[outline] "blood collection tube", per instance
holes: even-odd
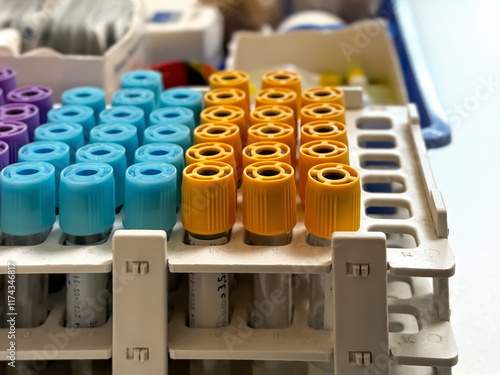
[[[16,80],[17,72],[13,69],[8,68],[4,67],[0,67],[0,89],[2,89],[4,97],[5,100],[7,95],[10,91],[11,91],[16,88]]]
[[[197,126],[200,122],[200,114],[203,108],[203,96],[201,92],[197,90],[186,88],[172,88],[164,91],[160,96],[160,107],[184,107],[190,109],[194,113],[195,123]]]
[[[250,126],[248,133],[248,144],[265,141],[274,141],[284,143],[290,147],[292,167],[294,166],[296,161],[296,140],[294,128],[288,124],[276,122],[269,122],[265,123],[260,123]]]
[[[121,77],[121,89],[146,89],[150,90],[154,93],[155,99],[155,106],[158,107],[160,100],[160,95],[163,90],[163,79],[162,74],[156,71],[148,70],[136,70],[125,73]]]
[[[139,144],[142,144],[143,140],[143,134],[146,126],[145,125],[144,111],[141,108],[133,106],[120,106],[116,107],[112,107],[101,112],[99,118],[101,124],[123,122],[128,123],[135,126],[137,129]]]
[[[102,111],[106,109],[105,93],[102,89],[94,87],[76,87],[65,91],[62,95],[62,105],[84,105],[92,108],[94,112],[94,116],[96,124],[99,123],[99,116]]]
[[[262,79],[262,89],[270,88],[274,87],[283,88],[288,88],[294,90],[298,96],[299,104],[300,106],[301,84],[301,77],[299,74],[292,72],[279,70],[265,74]]]
[[[13,121],[18,121],[22,122],[26,124],[28,128],[28,132],[30,141],[33,141],[34,137],[34,131],[40,124],[39,114],[39,110],[37,106],[33,104],[29,103],[13,103],[0,106],[0,121],[4,120]]]
[[[168,123],[160,123],[149,127],[145,130],[144,137],[144,144],[161,143],[172,143],[177,144],[183,148],[184,152],[192,145],[191,131],[187,126]]]
[[[29,142],[28,130],[26,125],[23,123],[18,121],[4,120],[0,120],[0,140],[3,141],[9,145],[9,159],[10,163],[16,163],[18,160],[18,150],[23,146]]]
[[[211,89],[224,88],[237,88],[242,90],[246,93],[247,106],[250,107],[250,91],[249,76],[245,72],[239,71],[220,71],[212,74],[209,78],[209,84]]]
[[[94,114],[94,110],[90,107],[85,106],[81,105],[64,105],[60,107],[52,110],[48,114],[48,118],[49,122],[61,123],[68,123],[66,122],[77,123],[82,126],[85,140],[88,141],[90,132],[96,124]]]
[[[349,164],[349,154],[348,147],[344,144],[338,141],[322,140],[316,140],[304,144],[300,147],[299,152],[299,194],[303,203],[305,198],[306,185],[309,180],[308,175],[309,169],[318,164],[331,163],[338,163]]]
[[[239,107],[245,111],[245,115],[248,121],[250,112],[250,108],[248,104],[247,95],[245,91],[241,89],[237,88],[227,87],[222,87],[220,88],[212,89],[204,95],[205,106],[208,107],[222,105],[231,105]]]
[[[304,106],[315,103],[323,103],[338,104],[345,107],[345,103],[344,92],[340,89],[336,87],[328,86],[322,86],[303,91],[302,94],[302,105]]]
[[[189,108],[181,107],[171,107],[158,108],[151,113],[149,122],[150,126],[157,124],[164,123],[168,123],[184,125],[188,127],[192,132],[195,127],[195,122],[194,115],[193,111]]]
[[[346,127],[343,123],[337,121],[321,120],[317,121],[313,121],[301,126],[300,142],[302,146],[302,144],[315,140],[335,140],[343,143],[348,146],[348,140],[347,136]]]
[[[6,142],[2,141],[0,141],[0,170],[1,170],[10,164],[9,151],[9,146]]]
[[[241,179],[242,168],[237,168],[233,147],[226,143],[216,142],[207,142],[195,145],[189,148],[186,152],[186,165],[188,165],[199,162],[208,161],[220,161],[229,164],[233,169],[236,182]]]
[[[140,108],[144,111],[144,115],[146,127],[150,124],[149,123],[150,114],[155,110],[156,106],[156,100],[154,92],[148,89],[134,88],[127,89],[122,89],[115,92],[112,97],[112,106],[135,106]]]
[[[89,139],[91,143],[116,143],[121,145],[125,148],[126,152],[127,165],[129,166],[134,163],[134,154],[138,146],[137,128],[131,124],[125,123],[109,123],[96,126],[91,130]]]
[[[295,118],[296,120],[299,113],[299,98],[297,93],[293,90],[289,88],[283,87],[270,87],[260,91],[256,97],[256,107],[267,105],[281,105],[286,106],[293,110]]]
[[[39,119],[41,124],[47,123],[47,116],[48,112],[52,109],[53,104],[52,93],[52,89],[44,86],[30,86],[26,87],[15,88],[6,94],[6,98],[8,103],[29,103],[33,104],[37,106],[39,110]]]
[[[322,120],[337,121],[345,124],[345,108],[341,105],[334,103],[312,103],[301,108],[301,127],[308,123],[314,121]]]
[[[247,122],[245,112],[242,108],[232,105],[218,105],[205,108],[201,114],[201,124],[212,123],[219,123],[223,122],[228,123],[232,123],[238,126],[240,130],[240,135],[243,142],[246,140],[247,134]]]
[[[250,117],[250,121],[251,125],[267,122],[276,122],[285,123],[289,125],[294,129],[295,133],[297,132],[297,124],[294,111],[289,107],[283,105],[273,104],[256,107],[251,113]]]
[[[284,143],[272,141],[263,141],[250,144],[245,147],[242,154],[243,158],[243,168],[245,168],[249,165],[257,162],[264,161],[277,161],[286,163],[291,165],[291,156],[290,147]]]
[[[181,146],[173,143],[153,143],[142,146],[135,151],[135,163],[146,162],[156,162],[172,164],[177,170],[176,177],[177,182],[176,193],[176,205],[178,209],[181,204],[182,177],[185,164],[184,157],[184,152]]]
[[[185,229],[185,242],[190,245],[197,246],[219,246],[229,243],[231,230],[235,222],[236,212],[236,187],[232,167],[225,163],[216,161],[207,161],[189,165],[184,170],[184,176],[182,190],[182,222]],[[208,274],[193,273],[189,274],[189,327],[206,328],[218,328],[225,327],[229,321],[229,278],[227,273],[212,273]],[[192,361],[191,365],[196,373],[209,374],[215,373],[229,374],[229,361],[209,361]]]
[[[118,214],[124,203],[125,175],[127,167],[126,150],[122,145],[115,143],[109,142],[107,143],[92,143],[84,146],[77,150],[76,155],[76,163],[89,162],[99,162],[109,164],[113,169],[113,175],[115,182],[115,210]]]
[[[34,140],[37,141],[58,141],[66,143],[70,148],[70,160],[72,164],[75,159],[75,152],[85,144],[82,126],[76,123],[48,123],[38,127],[35,131]]]

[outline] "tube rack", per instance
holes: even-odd
[[[361,174],[361,229],[357,232],[338,232],[334,234],[332,248],[307,246],[302,206],[298,206],[298,220],[291,245],[272,248],[245,245],[239,201],[236,222],[229,245],[207,247],[189,246],[183,243],[183,230],[179,220],[167,245],[165,232],[122,230],[121,215],[117,215],[113,232],[106,243],[95,246],[65,246],[60,244],[61,232],[57,224],[44,244],[31,247],[0,247],[0,273],[7,273],[7,262],[15,259],[17,273],[105,273],[113,271],[113,314],[105,326],[71,332],[64,327],[64,292],[51,296],[51,309],[47,320],[41,327],[17,331],[17,360],[54,360],[43,374],[62,374],[60,360],[112,359],[113,375],[144,374],[159,375],[185,373],[179,369],[190,359],[232,359],[234,373],[250,373],[250,360],[296,360],[296,374],[307,374],[306,362],[325,362],[334,358],[335,374],[446,375],[457,362],[458,355],[450,322],[448,278],[454,275],[455,264],[448,240],[447,212],[431,172],[415,106],[363,106],[361,88],[346,89],[346,112],[351,164]],[[167,294],[167,269],[174,273],[239,273],[236,289],[230,295],[231,321],[228,327],[217,329],[188,328],[186,324],[187,290],[185,284]],[[247,309],[251,301],[249,274],[253,273],[291,273],[295,275],[294,300],[294,319],[290,328],[282,330],[251,329],[247,325]],[[325,274],[330,287],[325,296],[325,330],[315,330],[307,326],[307,274]],[[0,329],[1,360],[6,361],[7,329]],[[384,207],[390,214],[372,213],[371,207]]]

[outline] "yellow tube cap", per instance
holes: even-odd
[[[229,231],[235,223],[236,217],[236,188],[233,168],[229,165],[225,163],[217,161],[207,161],[192,164],[186,167],[183,172],[182,195],[182,223],[186,231],[200,235],[213,235],[223,233]]]
[[[323,103],[313,103],[302,107],[301,110],[301,126],[313,121],[322,120],[338,121],[345,124],[345,108],[341,105],[337,104]]]
[[[242,184],[243,206],[243,224],[246,230],[252,233],[265,236],[279,235],[290,232],[296,224],[297,219],[296,196],[296,191],[294,174],[294,170],[289,164],[281,162],[265,162],[253,163],[244,169]]]
[[[341,142],[328,140],[314,140],[301,146],[299,150],[299,194],[303,202],[305,198],[306,185],[308,181],[308,171],[314,166],[325,163],[340,163],[349,165],[349,156],[348,147]]]
[[[245,112],[242,108],[232,105],[219,105],[206,108],[201,112],[201,124],[209,123],[226,122],[235,124],[239,127],[242,140],[246,140],[247,128],[247,122]]]
[[[306,124],[301,127],[301,131],[300,140],[301,145],[314,140],[335,140],[348,145],[348,140],[347,136],[346,127],[343,123],[337,121],[321,120],[313,121]]]
[[[243,168],[245,168],[249,165],[257,162],[264,161],[277,161],[286,163],[291,165],[291,156],[290,147],[284,143],[272,141],[264,141],[251,144],[245,147],[242,154],[243,162]]]
[[[328,86],[319,87],[310,89],[302,92],[302,105],[304,106],[315,103],[323,103],[338,104],[345,107],[345,102],[344,93],[341,89],[334,87]]]
[[[248,117],[250,114],[250,109],[248,105],[247,96],[244,90],[238,88],[226,87],[214,89],[206,93],[204,96],[205,107],[208,107],[220,105],[233,105],[241,108],[245,111],[245,115]]]
[[[250,121],[251,125],[266,122],[279,122],[289,124],[296,132],[297,124],[295,118],[295,114],[293,110],[289,107],[283,105],[271,104],[257,107],[252,111],[250,117]]]
[[[292,166],[295,165],[296,157],[296,140],[294,129],[288,124],[277,122],[269,122],[267,123],[260,123],[250,126],[248,133],[248,144],[265,141],[274,141],[284,143],[290,147]]]
[[[235,173],[236,182],[241,178],[242,168],[238,168],[236,162],[233,147],[226,143],[214,142],[198,143],[190,148],[186,151],[186,165],[190,165],[198,162],[211,161],[219,161],[230,165],[233,169]]]
[[[233,149],[237,167],[236,171],[242,168],[242,162],[241,158],[242,148],[242,142],[240,136],[240,131],[237,125],[229,123],[206,123],[195,128],[193,136],[195,145],[202,143],[210,142],[224,143],[230,145]]]
[[[297,93],[291,89],[283,87],[273,87],[261,90],[256,96],[256,107],[267,105],[272,105],[274,104],[286,106],[290,108],[294,111],[295,118],[298,116],[299,102]]]
[[[317,165],[309,170],[305,202],[305,225],[307,230],[312,234],[321,238],[330,239],[333,232],[338,231],[357,231],[360,226],[360,180],[358,172],[353,167],[338,163],[327,163]]]
[[[281,70],[266,73],[262,79],[262,89],[273,87],[287,88],[291,89],[296,92],[300,102],[301,88],[301,76],[297,73]]]
[[[238,88],[242,90],[246,93],[246,99],[249,108],[250,106],[250,91],[249,76],[245,72],[239,71],[219,71],[210,75],[209,80],[209,84],[211,89],[222,88]]]

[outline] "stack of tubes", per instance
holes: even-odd
[[[177,211],[181,212],[185,243],[194,246],[217,246],[229,243],[236,218],[237,196],[241,196],[242,221],[247,245],[259,247],[285,246],[291,243],[297,219],[297,204],[303,204],[309,246],[330,246],[334,231],[358,231],[360,223],[360,181],[358,172],[350,167],[343,92],[336,87],[323,87],[302,91],[300,76],[292,72],[276,71],[264,75],[255,103],[251,104],[248,74],[237,71],[219,71],[210,76],[210,90],[206,93],[187,88],[163,89],[162,76],[155,71],[137,70],[122,75],[122,88],[113,94],[111,106],[107,106],[104,91],[94,87],[78,87],[63,92],[60,107],[54,108],[51,88],[38,86],[16,87],[16,71],[0,67],[0,133],[0,208],[1,220],[1,244],[5,246],[36,246],[46,240],[58,216],[64,244],[69,246],[96,245],[108,240],[116,221],[114,216],[121,211],[124,229],[165,230],[168,240],[177,220]],[[66,274],[66,325],[71,328],[103,326],[110,314],[110,274]],[[293,322],[292,293],[293,276],[291,272],[279,274],[260,273],[253,276],[253,298],[248,317],[248,325],[256,329],[287,329]],[[230,324],[230,292],[235,283],[235,274],[189,274],[189,326],[197,328],[220,328]],[[18,322],[18,328],[32,328],[43,324],[48,314],[48,275],[21,274],[17,276],[18,287],[26,292],[16,306],[24,319]],[[325,281],[323,275],[310,275],[309,326],[323,330]],[[223,360],[192,360],[191,374],[230,374],[230,362]],[[292,373],[293,362],[273,361],[253,361],[253,374]],[[72,372],[92,371],[92,361],[74,361]],[[93,310],[88,301],[104,301],[102,308]],[[272,312],[264,315],[257,310],[263,307]],[[322,369],[332,364],[311,364]],[[175,287],[175,278],[170,274],[169,283]]]

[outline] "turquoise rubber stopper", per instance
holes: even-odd
[[[56,203],[56,207],[58,207],[59,197],[60,174],[63,169],[70,165],[70,147],[65,143],[57,141],[37,141],[23,146],[18,152],[18,158],[20,162],[37,161],[41,161],[49,163],[53,165],[55,169],[55,183]]]
[[[75,151],[84,145],[84,138],[82,126],[76,123],[48,123],[35,128],[34,141],[59,141],[68,144],[70,148],[70,158],[71,162],[74,162]]]
[[[142,146],[135,151],[135,163],[146,162],[156,162],[173,164],[177,171],[177,194],[176,202],[178,208],[181,204],[181,192],[183,173],[185,163],[184,156],[184,152],[181,146],[171,143],[154,143]]]
[[[85,140],[89,140],[89,134],[92,129],[96,124],[94,114],[94,110],[89,107],[81,105],[64,105],[56,109],[53,109],[48,112],[48,122],[51,123],[55,122],[62,123],[77,123],[82,126]]]
[[[115,182],[115,204],[116,208],[120,208],[124,202],[125,174],[127,168],[126,151],[124,147],[116,143],[91,143],[79,149],[76,153],[76,163],[89,162],[101,162],[109,164],[113,169],[113,174]]]
[[[163,79],[161,73],[156,71],[144,70],[136,70],[123,74],[121,78],[121,89],[132,88],[138,88],[149,89],[154,93],[156,102],[155,102],[157,107],[160,99],[160,95],[163,90]]]
[[[165,163],[147,162],[142,162],[127,168],[126,176],[124,214],[123,225],[125,229],[165,230],[167,232],[171,231],[176,223],[176,168],[170,164]]]
[[[45,232],[51,228],[55,221],[56,217],[55,182],[55,171],[54,166],[48,163],[35,161],[16,163],[6,167],[2,170],[0,178],[1,182],[1,227],[3,232],[9,235],[20,236],[32,235]]]
[[[125,123],[110,123],[96,126],[90,133],[90,143],[108,143],[110,142],[120,144],[125,148],[126,152],[127,165],[129,166],[133,164],[135,151],[138,147],[138,143],[137,128],[131,124]]]
[[[187,88],[172,88],[163,92],[160,97],[160,107],[183,107],[191,109],[194,113],[195,121],[197,125],[200,123],[200,114],[203,108],[203,96],[200,91]]]
[[[141,108],[133,106],[120,106],[116,107],[112,107],[101,112],[100,117],[100,124],[109,123],[125,122],[134,125],[137,129],[139,144],[142,144],[143,140],[143,134],[146,126],[145,125],[144,111]]]
[[[182,147],[185,153],[192,144],[190,131],[188,127],[184,125],[172,124],[164,123],[151,126],[146,129],[144,135],[144,144],[159,143],[174,143]]]
[[[139,107],[144,111],[146,126],[150,125],[149,124],[149,117],[151,113],[155,110],[156,106],[156,101],[153,90],[145,89],[138,88],[136,89],[133,88],[129,89],[122,89],[115,92],[112,97],[112,106],[135,106]]]
[[[95,122],[98,123],[99,115],[106,107],[105,94],[104,90],[94,87],[77,87],[65,91],[62,95],[62,105],[84,105],[89,107],[94,110],[94,114]]]
[[[113,226],[115,215],[115,205],[113,169],[109,164],[93,162],[85,162],[71,165],[63,170],[61,174],[60,189],[59,224],[64,233],[75,236],[89,236],[104,233]]]
[[[150,125],[152,125],[169,122],[168,123],[182,124],[186,126],[193,132],[195,128],[195,123],[193,111],[191,109],[182,107],[166,107],[157,109],[151,113],[150,118]]]

